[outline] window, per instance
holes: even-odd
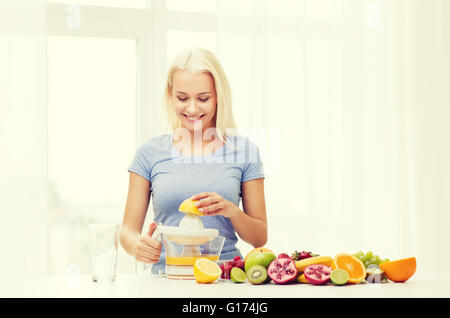
[[[127,193],[128,175],[126,168],[130,163],[136,147],[136,41],[132,39],[113,39],[55,36],[48,36],[48,43],[48,130],[48,150],[49,178],[51,193],[51,268],[53,273],[64,273],[69,264],[79,264],[82,273],[89,272],[88,243],[84,225],[91,222],[120,222]]]

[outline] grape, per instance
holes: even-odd
[[[371,260],[369,260],[371,264],[377,264],[377,260],[376,256],[374,256],[369,259]]]
[[[356,257],[363,262],[366,268],[370,266],[371,265],[378,265],[382,263],[390,261],[387,258],[383,259],[378,255],[374,255],[372,251],[367,251],[369,252],[365,253],[363,251],[358,251],[356,254],[352,254]]]
[[[378,266],[380,264],[381,260],[379,256],[377,255],[374,257],[376,258],[375,262]]]

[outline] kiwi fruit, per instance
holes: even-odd
[[[248,269],[246,273],[248,281],[252,284],[256,285],[265,283],[268,277],[266,268],[264,266],[260,265],[254,265]]]

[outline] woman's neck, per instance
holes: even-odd
[[[197,131],[193,131],[183,128],[174,131],[173,136],[173,144],[178,148],[181,153],[200,154],[205,153],[203,152],[209,153],[213,152],[217,150],[223,146],[223,143],[220,138],[215,128],[210,128],[204,131],[199,130]]]

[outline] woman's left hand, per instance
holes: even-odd
[[[204,215],[221,215],[225,217],[230,217],[234,216],[238,214],[240,210],[234,203],[223,198],[215,192],[204,192],[193,195],[191,198],[193,200],[200,200],[195,204],[199,208],[199,212],[204,213]]]

